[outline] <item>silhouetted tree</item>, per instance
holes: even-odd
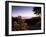
[[[34,14],[41,15],[41,7],[35,7],[33,8]]]

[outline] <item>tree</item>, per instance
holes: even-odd
[[[41,7],[35,7],[33,8],[34,14],[41,15]]]

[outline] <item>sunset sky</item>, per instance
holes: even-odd
[[[12,6],[12,15],[13,17],[22,16],[22,18],[25,18],[23,19],[28,18],[36,17],[36,13],[35,15],[33,11],[32,12],[33,8],[34,7],[28,6]]]

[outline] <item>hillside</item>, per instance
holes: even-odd
[[[29,30],[37,30],[41,29],[41,18],[39,17],[33,17],[29,19],[21,19],[26,21],[23,22],[27,23],[28,28],[26,29]],[[14,32],[14,21],[18,22],[18,18],[16,17],[12,17],[12,29]],[[21,29],[20,28],[20,30],[21,30]]]

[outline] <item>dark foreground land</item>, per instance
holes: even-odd
[[[29,19],[21,19],[20,15],[19,17],[12,17],[12,31],[16,31],[27,30],[40,30],[41,28],[41,18],[39,17],[33,17]]]

